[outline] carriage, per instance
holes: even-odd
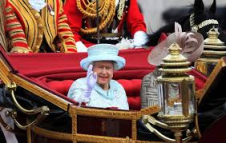
[[[100,142],[127,142],[140,143],[165,142],[145,128],[140,120],[143,115],[155,115],[160,111],[160,107],[156,105],[141,109],[141,99],[140,95],[142,78],[146,75],[153,71],[155,67],[150,65],[147,61],[147,57],[153,48],[145,49],[133,49],[120,51],[120,55],[126,59],[126,67],[114,74],[114,78],[125,88],[127,94],[130,110],[128,111],[112,109],[95,108],[83,106],[79,107],[77,102],[68,98],[66,95],[70,86],[75,79],[85,76],[86,73],[80,68],[79,63],[86,55],[86,53],[64,54],[60,53],[36,54],[14,54],[8,55],[1,46],[0,49],[0,57],[1,101],[0,103],[2,107],[8,107],[14,109],[11,111],[7,111],[6,114],[14,119],[16,126],[15,132],[18,132],[19,142],[38,143],[53,143]],[[200,137],[196,137],[190,142],[225,142],[224,131],[226,124],[224,87],[225,83],[225,65],[226,59],[222,58],[218,63],[214,70],[208,78],[195,70],[188,73],[194,75],[196,82],[196,96],[198,107],[198,112],[195,124],[195,128]],[[1,122],[6,128],[10,129],[10,127]],[[169,131],[160,130],[160,132],[165,133]]]
[[[77,108],[77,103],[66,96],[71,83],[76,79],[80,77],[85,76],[85,72],[79,67],[79,61],[86,56],[86,53],[70,54],[63,54],[59,53],[49,54],[29,54],[25,55],[15,54],[7,55],[1,47],[1,60],[0,64],[1,70],[2,89],[6,90],[2,95],[4,103],[0,103],[6,107],[10,107],[16,109],[8,113],[13,117],[19,131],[22,132],[22,129],[28,143],[33,142],[66,142],[143,142],[156,142],[154,141],[164,142],[160,139],[152,138],[152,135],[141,135],[138,122],[143,115],[153,115],[160,111],[159,106],[152,106],[147,108],[141,109],[140,94],[141,83],[143,76],[153,71],[154,67],[147,63],[147,56],[152,49],[136,49],[120,51],[120,55],[126,59],[127,63],[125,68],[115,73],[114,78],[122,84],[126,91],[130,108],[129,111],[110,109],[93,108],[83,106]],[[209,111],[207,107],[212,108],[217,106],[217,99],[224,99],[223,94],[219,93],[223,91],[224,80],[225,76],[224,72],[225,59],[222,59],[217,66],[214,71],[208,79],[205,85],[206,77],[194,70],[189,73],[196,76],[196,99],[202,99],[199,104],[200,108],[200,114]],[[218,128],[214,135],[220,134],[219,125],[222,129],[226,121],[221,113],[222,119],[217,122]],[[208,127],[203,123],[204,129]],[[211,132],[215,128],[214,125],[212,130],[208,128]],[[202,127],[202,120],[199,121]],[[219,94],[219,98],[214,98]]]

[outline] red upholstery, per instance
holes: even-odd
[[[57,92],[61,93],[66,96],[72,83],[75,81],[72,80],[66,80],[62,81],[52,81],[48,83],[48,86],[52,89],[56,90]]]
[[[129,108],[135,110],[140,110],[141,106],[141,102],[140,95],[141,84],[142,80],[141,79],[137,79],[127,80],[122,79],[118,80],[118,81],[124,88],[126,92],[129,104]]]

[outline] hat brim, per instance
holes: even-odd
[[[175,33],[168,35],[167,39],[158,44],[150,53],[148,56],[148,62],[152,65],[158,66],[159,65],[162,63],[163,58],[167,56],[169,52],[168,48],[171,47],[169,46],[175,42],[176,42],[176,37]],[[195,40],[196,38],[198,42],[197,48],[196,46],[193,51],[189,53],[182,53],[188,60],[188,61],[193,62],[201,56],[203,49],[204,45],[204,41],[203,36],[199,33],[194,33]],[[182,46],[181,48],[183,48]],[[183,50],[181,51],[183,52]]]
[[[81,59],[80,66],[85,70],[87,70],[89,65],[94,62],[99,61],[111,61],[115,62],[114,69],[114,70],[118,70],[124,67],[125,65],[125,59],[121,57],[117,56],[113,56],[109,57],[110,56],[106,56],[102,55],[104,56],[96,56],[88,57],[82,60]]]
[[[148,56],[148,60],[149,64],[157,66],[161,64],[163,58],[167,56],[168,52],[169,53],[167,48],[166,45],[166,40],[164,40],[155,47],[154,48],[149,54]]]

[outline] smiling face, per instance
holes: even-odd
[[[97,82],[100,86],[101,87],[105,90],[108,90],[109,88],[109,83],[110,81],[113,77],[114,66],[114,62],[110,61],[96,61],[98,62],[94,62],[93,65],[93,72],[96,72],[97,74]]]

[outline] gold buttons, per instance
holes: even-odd
[[[40,14],[38,13],[36,13],[35,16],[36,19],[40,18]]]
[[[42,39],[43,37],[44,36],[40,34],[38,37],[38,39]]]
[[[35,48],[35,50],[38,50],[40,46],[38,45],[36,45]]]
[[[43,26],[42,24],[38,24],[38,28],[40,29],[44,27]]]
[[[24,50],[23,54],[24,53],[29,53],[29,51],[28,50]]]

